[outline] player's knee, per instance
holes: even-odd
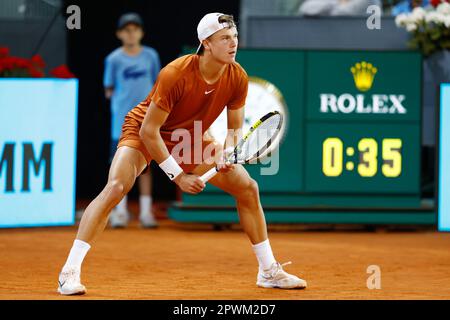
[[[252,194],[253,195],[259,194],[259,189],[258,184],[254,179],[250,178],[249,180],[248,187],[248,192]]]
[[[259,189],[258,184],[254,179],[250,178],[249,178],[247,182],[239,189],[241,190],[236,190],[236,196],[240,198],[251,199],[253,199],[258,196],[259,192]]]
[[[117,180],[113,180],[109,182],[108,183],[106,188],[107,194],[107,198],[112,202],[118,202],[122,199],[125,194],[125,187],[123,183],[121,181]]]

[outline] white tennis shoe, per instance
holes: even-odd
[[[288,273],[283,270],[283,266],[290,264],[292,263],[289,262],[282,264],[278,262],[274,262],[269,270],[259,270],[257,278],[257,286],[267,288],[279,288],[283,289],[306,288],[307,286],[306,281]]]
[[[145,228],[157,228],[158,226],[158,224],[153,214],[154,213],[150,213],[142,214],[141,212],[139,219],[142,227]]]
[[[85,286],[80,283],[80,269],[76,267],[65,267],[60,274],[58,281],[59,285],[57,291],[62,295],[84,295],[87,291]]]
[[[111,212],[109,220],[111,228],[123,228],[127,227],[129,220],[129,214],[127,211],[117,210],[115,207]]]

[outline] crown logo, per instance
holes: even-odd
[[[370,63],[365,62],[367,61],[363,61],[357,63],[350,69],[353,75],[354,81],[357,89],[364,92],[367,91],[372,87],[374,78],[377,72],[377,68]]]

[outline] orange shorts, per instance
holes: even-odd
[[[139,135],[140,123],[136,120],[127,116],[122,127],[122,132],[117,147],[126,146],[139,150],[145,158],[149,166],[152,158]],[[201,149],[198,148],[194,150],[193,145],[190,150],[192,150],[190,159],[186,162],[182,160],[183,154],[182,152],[180,157],[177,153],[172,155],[186,173],[192,172],[196,166],[203,162],[203,152],[206,151],[213,156],[220,146],[209,134],[205,133],[202,140]],[[171,154],[174,147],[173,142],[169,143],[165,141],[166,146]],[[207,151],[206,148],[210,145],[211,145]],[[194,158],[196,154],[196,160]],[[201,158],[198,158],[200,154]]]

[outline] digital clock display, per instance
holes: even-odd
[[[377,124],[347,124],[343,126],[334,125],[323,123],[308,124],[307,166],[306,179],[306,187],[308,191],[356,192],[405,193],[416,191],[419,186],[419,171],[415,169],[419,167],[420,159],[415,155],[420,154],[418,133],[414,125],[403,124],[400,126],[383,124],[382,131]]]
[[[373,138],[362,138],[358,143],[357,173],[362,177],[372,177],[379,173],[378,168],[378,164],[380,160],[384,163],[381,166],[381,173],[386,177],[395,178],[401,175],[402,169],[402,155],[401,151],[402,145],[402,140],[397,138],[387,138],[382,140],[381,154],[379,156],[379,148],[377,140]],[[323,143],[322,162],[322,171],[325,176],[332,177],[336,177],[341,175],[344,169],[350,171],[354,170],[356,164],[351,160],[345,163],[345,168],[343,165],[344,161],[344,145],[342,140],[338,138],[333,137],[325,139]],[[351,147],[347,147],[345,151],[346,156],[351,157],[355,155],[355,148]]]

